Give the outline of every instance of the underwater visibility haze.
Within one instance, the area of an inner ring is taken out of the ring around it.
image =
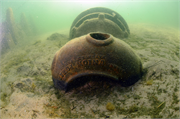
[[[180,47],[180,0],[86,0],[1,0],[0,3],[0,102],[0,117],[3,118],[110,118],[179,118],[180,97],[179,94]],[[97,73],[99,77],[96,77]]]
[[[145,1],[141,0],[111,0],[113,1],[107,0],[93,0],[89,1],[77,0],[51,0],[53,1],[47,0],[29,0],[25,1],[21,0],[2,0],[1,3],[1,22],[5,21],[6,17],[5,15],[7,8],[11,7],[13,10],[15,20],[17,23],[20,22],[20,16],[22,12],[26,15],[28,19],[30,14],[40,29],[41,32],[46,31],[50,31],[62,28],[67,27],[69,28],[76,16],[86,9],[94,7],[106,7],[115,11],[122,15],[128,23],[151,23],[159,25],[166,25],[178,28],[179,16],[179,1],[177,0],[163,0],[165,1],[157,0],[149,0]]]

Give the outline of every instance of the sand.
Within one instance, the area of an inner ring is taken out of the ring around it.
[[[159,27],[155,25],[146,24],[140,23],[142,24],[129,24],[131,35],[126,39],[123,40],[130,45],[140,57],[142,61],[144,69],[146,72],[140,80],[135,84],[129,87],[122,87],[119,85],[103,85],[99,84],[88,88],[84,87],[76,89],[68,93],[55,89],[51,77],[51,72],[50,70],[52,61],[55,54],[68,40],[68,35],[69,29],[65,29],[63,30],[50,32],[40,36],[32,37],[26,39],[8,52],[2,55],[1,56],[0,64],[1,72],[0,76],[1,84],[1,95],[0,106],[1,118],[109,118],[175,118],[179,117],[180,98],[179,93],[179,63],[180,59],[179,54],[179,31],[172,28],[163,26]],[[47,37],[54,33],[59,33],[63,36],[58,40],[47,40]],[[106,110],[106,105],[109,101],[114,105],[115,109],[112,111]]]

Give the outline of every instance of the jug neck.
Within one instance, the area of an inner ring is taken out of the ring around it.
[[[114,40],[112,35],[106,33],[95,32],[87,34],[86,39],[88,42],[98,46],[105,46],[111,44]]]

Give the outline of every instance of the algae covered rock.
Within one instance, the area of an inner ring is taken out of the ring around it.
[[[51,41],[56,40],[61,40],[62,38],[66,38],[66,35],[58,33],[53,33],[52,35],[47,38],[47,40],[53,40]]]

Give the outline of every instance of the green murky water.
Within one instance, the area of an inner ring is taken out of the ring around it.
[[[88,118],[149,118],[179,118],[179,102],[180,98],[179,93],[179,77],[180,57],[179,53],[180,45],[179,33],[180,9],[180,4],[179,0],[91,0],[6,0],[0,0],[0,83],[0,118]],[[69,31],[72,23],[77,16],[83,11],[93,7],[105,7],[114,10],[122,16],[128,24],[130,31],[130,36],[123,40],[131,46],[141,59],[142,63],[144,67],[150,66],[147,71],[137,83],[129,87],[125,87],[110,85],[102,85],[101,82],[93,87],[87,88],[89,84],[74,90],[68,93],[55,89],[53,84],[51,72],[51,65],[56,52],[69,41]],[[106,104],[111,104],[112,109],[107,108]]]
[[[19,0],[1,0],[1,21],[4,21],[6,18],[5,14],[8,7],[12,7],[14,15],[16,22],[20,22],[20,16],[23,11],[27,17],[28,18],[30,14],[34,19],[34,20],[38,27],[41,32],[51,31],[54,30],[61,29],[65,27],[70,27],[73,21],[76,17],[79,14],[83,11],[89,8],[94,7],[106,7],[111,9],[119,13],[127,22],[128,23],[150,23],[158,25],[164,25],[171,26],[175,28],[179,27],[178,21],[179,23],[179,1],[177,0],[149,0],[145,1],[141,0],[117,0],[113,1],[107,0],[93,0],[89,1],[77,0],[51,0],[53,1],[47,0],[25,0],[27,1]]]

